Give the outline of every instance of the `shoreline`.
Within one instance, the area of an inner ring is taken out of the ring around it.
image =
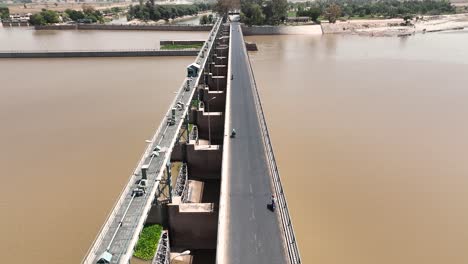
[[[411,20],[411,25],[407,26],[403,25],[404,21],[403,19],[366,20],[351,20],[343,22],[340,21],[333,24],[327,23],[321,23],[323,34],[352,34],[357,35],[379,37],[408,36],[416,34],[454,30],[461,30],[468,27],[468,13],[463,14],[444,15],[432,16],[422,16],[422,18],[417,20],[415,19]]]

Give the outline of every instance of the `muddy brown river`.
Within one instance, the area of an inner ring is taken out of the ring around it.
[[[258,44],[260,52],[250,53],[290,210],[304,263],[337,264],[435,264],[468,262],[468,136],[468,85],[467,32],[455,32],[420,35],[408,38],[372,38],[352,36],[255,36],[247,39]],[[3,149],[0,153],[0,251],[3,263],[79,263],[97,233],[142,153],[145,143],[159,123],[184,76],[185,68],[194,58],[161,57],[157,58],[108,58],[0,60],[0,145]],[[0,49],[141,48],[153,48],[158,39],[183,38],[203,39],[204,35],[159,35],[148,32],[110,32],[103,35],[72,31],[36,36],[34,32],[8,31],[0,27]]]

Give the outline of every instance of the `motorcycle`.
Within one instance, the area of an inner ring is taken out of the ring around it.
[[[276,208],[276,205],[274,196],[272,196],[271,201],[271,203],[267,204],[267,208],[271,211],[274,212]]]

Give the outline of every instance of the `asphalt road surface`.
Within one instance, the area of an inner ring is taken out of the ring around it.
[[[267,209],[267,204],[271,201],[272,184],[265,153],[260,125],[256,111],[253,86],[253,81],[250,77],[248,59],[245,53],[243,36],[238,23],[234,21],[231,25],[232,51],[231,63],[233,78],[231,82],[231,127],[235,129],[237,133],[236,137],[231,140],[228,153],[229,167],[228,171],[229,183],[228,191],[229,197],[227,204],[229,221],[226,245],[228,263],[233,264],[267,263],[269,264],[286,263],[286,252],[284,248],[283,235],[280,228],[280,222],[276,214]]]

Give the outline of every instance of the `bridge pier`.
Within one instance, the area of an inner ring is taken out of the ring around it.
[[[171,241],[171,246],[177,248],[200,249],[216,249],[218,212],[213,203],[182,203],[178,204],[168,204],[169,224],[169,229]]]

